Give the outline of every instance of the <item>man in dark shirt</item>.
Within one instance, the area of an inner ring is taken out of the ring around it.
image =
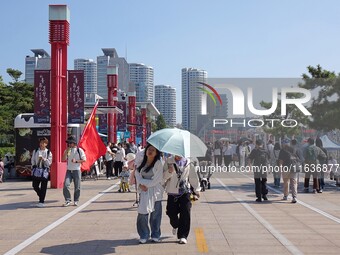
[[[256,147],[253,149],[248,157],[248,163],[254,173],[255,188],[256,198],[257,196],[256,202],[262,202],[262,198],[264,201],[268,200],[267,196],[268,192],[267,185],[267,174],[265,170],[264,172],[264,167],[268,167],[268,162],[269,156],[266,150],[263,149],[263,141],[261,140],[257,140],[256,143]]]
[[[286,139],[282,139],[282,148],[280,151],[278,160],[282,170],[282,176],[284,185],[284,193],[283,200],[287,200],[288,198],[289,192],[289,188],[292,194],[292,203],[296,203],[298,201],[296,200],[297,194],[297,174],[298,168],[299,168],[296,162],[300,160],[296,154],[296,150],[292,149],[294,148],[290,146],[290,140]]]

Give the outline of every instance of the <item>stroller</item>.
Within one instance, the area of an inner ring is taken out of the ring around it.
[[[197,172],[201,188],[201,191],[204,191],[211,188],[210,181],[210,177],[211,177],[213,172],[212,169],[212,158],[211,151],[208,149],[206,153],[205,157],[198,157],[197,159],[199,163],[199,168]]]
[[[211,163],[210,161],[206,161],[202,160],[204,161],[199,161],[199,168],[197,172],[202,192],[206,190],[211,188],[210,179],[210,178],[212,175]]]

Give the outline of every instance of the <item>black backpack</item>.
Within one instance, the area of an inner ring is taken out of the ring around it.
[[[256,149],[258,150],[257,157],[256,159],[255,159],[258,166],[267,166],[268,164],[268,154],[266,150],[259,148],[261,149]]]

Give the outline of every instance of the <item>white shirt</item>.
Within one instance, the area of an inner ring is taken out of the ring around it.
[[[70,154],[67,157],[67,170],[80,170],[81,168],[81,163],[74,163],[73,164],[72,159],[79,160],[86,160],[86,156],[84,150],[81,148],[74,147],[76,148],[71,148]],[[79,152],[78,154],[78,150],[79,148]]]
[[[119,161],[123,162],[125,157],[125,149],[123,148],[121,148],[117,150],[115,158],[115,161]]]
[[[107,150],[106,151],[105,158],[108,162],[109,161],[113,160],[113,158],[111,154],[112,152],[110,146],[108,146],[106,148]]]
[[[49,168],[52,162],[52,153],[46,148],[47,149],[42,150],[39,148],[38,150],[34,150],[32,154],[31,162],[32,166],[35,165],[39,167]],[[39,156],[43,156],[42,157],[43,160],[39,160]],[[40,164],[39,166],[37,165]],[[47,152],[49,151],[49,153]]]

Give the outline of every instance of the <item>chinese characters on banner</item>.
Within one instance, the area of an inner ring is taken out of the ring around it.
[[[137,123],[136,132],[136,137],[142,137],[143,132],[142,119],[142,115],[138,114],[136,116],[136,125]]]
[[[127,111],[126,102],[120,101],[121,102],[117,102],[117,107],[124,112],[121,114],[117,114],[117,131],[125,132],[127,129],[126,120],[127,122],[126,109]]]
[[[107,133],[108,131],[108,125],[107,114],[97,114],[97,116],[99,119],[99,127],[98,131],[102,133]],[[108,103],[99,101],[98,105],[99,107],[102,106],[107,106],[107,104]]]
[[[35,70],[34,75],[34,122],[37,123],[50,123],[50,70]]]
[[[147,132],[146,136],[147,138],[151,135],[152,127],[151,123],[149,121],[147,124],[146,132]]]
[[[84,123],[84,71],[82,70],[69,70],[68,73],[68,123],[72,124],[79,123]]]

